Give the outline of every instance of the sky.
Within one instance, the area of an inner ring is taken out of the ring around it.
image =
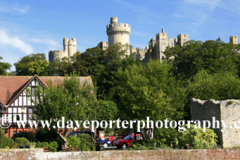
[[[10,71],[15,71],[14,63],[18,62],[21,58],[32,53],[44,53],[48,60],[48,52],[51,50],[63,50],[63,38],[76,38],[77,42],[77,50],[83,52],[88,48],[96,47],[100,41],[109,41],[106,32],[106,27],[110,22],[110,17],[118,17],[118,23],[127,23],[131,25],[130,43],[134,48],[138,47],[143,48],[148,45],[149,40],[156,37],[156,34],[160,32],[163,27],[169,38],[171,37],[176,38],[178,34],[189,34],[189,39],[202,41],[211,40],[215,40],[219,37],[225,42],[229,42],[229,36],[236,35],[240,38],[240,0],[146,0],[105,0],[101,1],[97,0],[28,0],[0,0],[0,56],[3,57],[3,62],[9,62],[12,66]]]

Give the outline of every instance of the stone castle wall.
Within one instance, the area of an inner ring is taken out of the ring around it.
[[[220,143],[221,144],[223,148],[229,148],[236,147],[240,146],[240,123],[237,122],[239,121],[240,122],[240,100],[227,100],[219,101],[211,99],[212,100],[201,100],[193,98],[190,101],[190,108],[191,120],[200,120],[202,125],[203,121],[204,120],[208,120],[212,123],[210,128],[214,130],[217,135],[218,135]],[[214,121],[213,117],[215,117],[215,128],[213,125],[213,121]],[[217,121],[219,121],[219,127],[217,130]],[[223,121],[227,126],[225,127],[221,121]],[[237,126],[233,125],[235,121]]]

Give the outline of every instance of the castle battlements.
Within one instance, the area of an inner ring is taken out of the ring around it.
[[[124,23],[122,23],[118,24],[118,20],[117,17],[111,17],[110,22],[109,26],[108,24],[107,27],[107,34],[108,36],[112,34],[126,34],[130,35],[131,31],[131,27],[130,24]]]
[[[54,61],[54,60],[58,58],[62,59],[64,57],[70,58],[75,52],[76,54],[76,38],[73,38],[69,40],[68,38],[64,37],[63,40],[63,50],[53,50],[49,51],[49,61],[50,63]]]

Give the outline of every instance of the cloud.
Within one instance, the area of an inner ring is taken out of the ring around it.
[[[26,13],[30,8],[30,6],[28,5],[21,5],[17,4],[3,3],[5,4],[1,3],[3,4],[0,3],[0,12],[11,12]]]
[[[29,41],[37,43],[51,45],[52,46],[61,47],[61,45],[57,42],[51,39],[45,39],[33,38],[29,40]]]
[[[33,47],[26,43],[24,41],[17,37],[10,37],[4,30],[0,30],[0,46],[6,45],[7,46],[12,47],[16,49],[20,50],[25,53],[27,54],[34,53]]]

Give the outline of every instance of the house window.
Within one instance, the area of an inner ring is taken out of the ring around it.
[[[18,132],[14,131],[12,132],[12,136],[13,136]]]
[[[28,119],[31,120],[33,115],[33,110],[34,109],[30,108],[28,110]]]

